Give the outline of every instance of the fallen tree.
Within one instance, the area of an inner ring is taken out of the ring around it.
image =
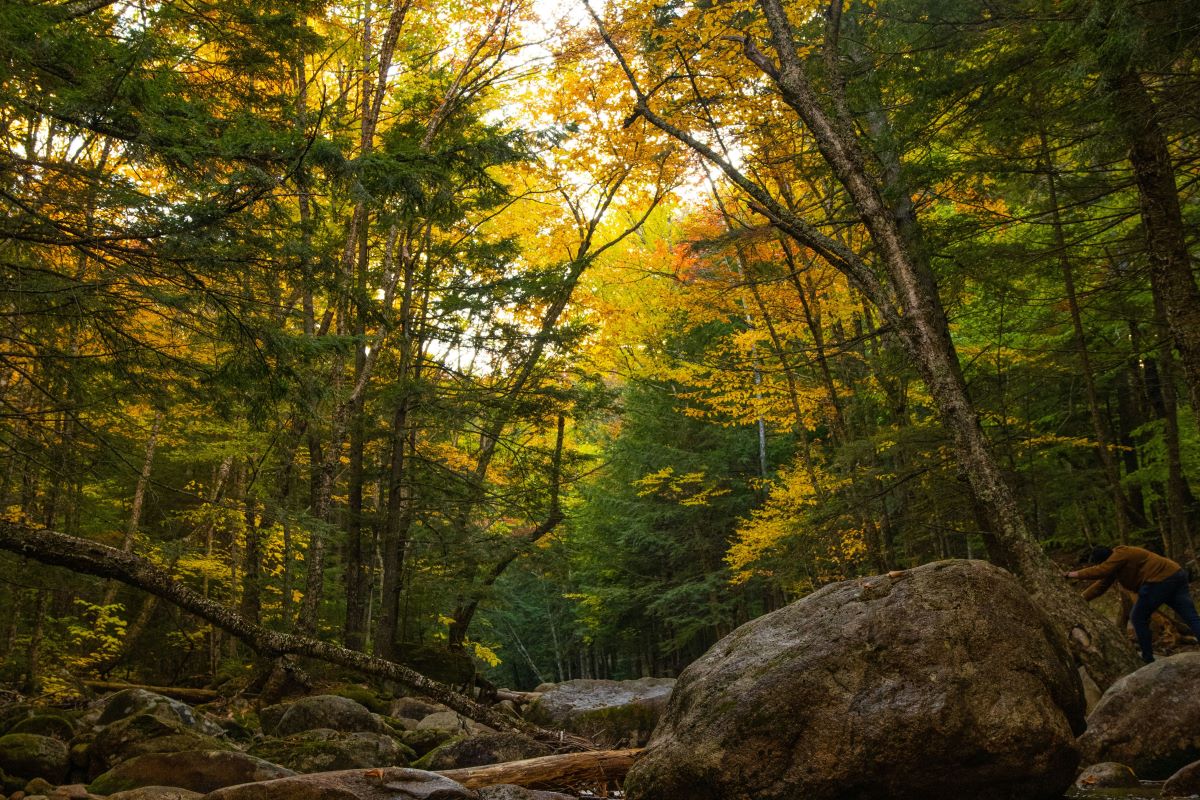
[[[531,788],[560,789],[564,788],[601,786],[622,781],[643,749],[629,749],[560,754],[517,761],[442,771],[438,773],[473,789],[500,784],[511,784]]]
[[[273,631],[251,622],[223,604],[214,601],[189,588],[166,570],[142,557],[101,544],[12,520],[0,520],[0,548],[51,565],[121,582],[162,598],[228,632],[262,655],[270,657],[298,656],[311,658],[401,683],[471,719],[500,730],[515,731],[567,750],[588,750],[591,744],[580,737],[541,728],[481,704],[441,683],[400,664],[308,637]]]

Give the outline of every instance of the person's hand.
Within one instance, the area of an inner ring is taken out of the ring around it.
[[[1063,573],[1062,577],[1066,579],[1073,579],[1077,577],[1076,573],[1073,571],[1070,571]]]

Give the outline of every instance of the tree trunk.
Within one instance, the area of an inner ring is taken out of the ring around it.
[[[759,0],[771,32],[772,45],[781,62],[776,69],[759,53],[747,53],[773,78],[785,101],[806,124],[824,158],[851,199],[886,268],[888,284],[899,308],[892,308],[885,293],[872,298],[896,329],[908,352],[916,364],[953,439],[958,462],[994,535],[994,559],[1018,575],[1033,597],[1056,621],[1098,684],[1104,687],[1138,666],[1133,651],[1109,622],[1089,608],[1080,596],[1060,578],[1055,567],[1031,536],[1012,492],[993,457],[967,390],[912,204],[903,186],[879,186],[868,171],[865,154],[852,134],[854,121],[826,113],[805,74],[803,63],[795,47],[792,28],[781,0]],[[883,200],[884,194],[903,199],[889,207]]]
[[[631,68],[596,17],[604,40],[619,61],[637,97],[637,114],[720,167],[733,183],[748,194],[753,207],[798,242],[814,250],[847,276],[852,285],[868,297],[895,331],[918,368],[953,439],[958,461],[993,537],[993,558],[1017,574],[1033,597],[1054,620],[1099,685],[1106,686],[1138,666],[1136,656],[1111,623],[1091,609],[1063,579],[1030,534],[1014,496],[989,451],[982,427],[969,397],[912,204],[902,186],[880,186],[870,169],[853,121],[848,117],[839,74],[829,74],[836,117],[830,117],[807,78],[803,61],[793,41],[793,29],[781,0],[760,0],[779,65],[758,50],[751,37],[743,37],[744,54],[772,80],[782,98],[805,125],[869,233],[877,257],[887,273],[882,278],[855,253],[790,212],[765,185],[757,183],[707,145],[653,111]],[[837,57],[826,58],[827,68],[836,71]],[[884,203],[885,189],[893,204]],[[836,48],[836,39],[825,42]]]
[[[145,447],[142,467],[136,484],[131,506],[130,515],[122,545],[122,551],[131,552],[139,526],[146,488],[150,477],[159,429],[163,419],[163,412],[156,412]],[[114,602],[118,589],[115,583],[109,584],[101,601],[100,606],[109,606]]]
[[[1180,355],[1192,407],[1200,410],[1200,291],[1193,272],[1179,200],[1174,169],[1166,139],[1158,120],[1157,110],[1140,76],[1131,70],[1109,79],[1113,94],[1114,116],[1126,140],[1134,179],[1138,189],[1141,215],[1151,273],[1152,292],[1161,300],[1173,342]]]

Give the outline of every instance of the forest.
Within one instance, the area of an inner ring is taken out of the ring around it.
[[[72,705],[108,684],[188,688],[227,698],[340,681],[400,681],[470,716],[471,699],[579,679],[674,678],[738,627],[857,582],[951,559],[986,560],[1008,572],[1099,691],[1138,665],[1128,637],[1060,575],[1094,545],[1137,545],[1195,569],[1200,508],[1200,297],[1195,266],[1200,205],[1200,5],[1186,0],[166,0],[0,0],[0,685],[13,696]]]

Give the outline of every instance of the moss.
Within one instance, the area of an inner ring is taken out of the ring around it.
[[[432,749],[411,764],[414,769],[428,770],[433,760],[438,754],[438,753],[451,747],[466,739],[466,736],[456,736],[445,741]]]
[[[119,792],[137,788],[138,781],[132,777],[115,774],[113,770],[98,776],[87,788],[90,795],[110,795]]]
[[[390,699],[386,699],[362,684],[342,684],[328,689],[323,693],[343,697],[355,701],[378,714],[387,714],[390,709]]]
[[[424,755],[455,736],[451,732],[435,729],[422,729],[420,730],[406,731],[397,735],[397,738],[401,744],[408,747],[417,755]]]
[[[74,735],[75,727],[74,721],[63,715],[40,713],[34,716],[19,721],[10,729],[8,733],[27,733],[53,737],[63,741],[70,741]]]

